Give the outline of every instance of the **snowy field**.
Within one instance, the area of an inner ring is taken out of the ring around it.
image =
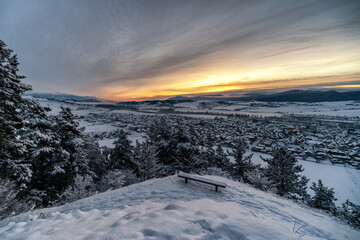
[[[212,108],[202,108],[198,105],[201,103],[208,103],[211,101],[197,101],[195,102],[187,102],[175,104],[174,107],[177,112],[183,112],[182,115],[186,116],[202,118],[214,118],[218,114],[245,114],[257,116],[280,116],[290,114],[295,114],[321,116],[360,117],[360,103],[355,101],[328,102],[314,103],[274,103],[252,102],[229,102],[231,105],[223,106],[216,106]],[[90,104],[79,105],[75,103],[62,103],[39,98],[40,103],[53,109],[52,114],[57,114],[60,110],[60,106],[70,107],[76,115],[81,116],[88,115],[89,112],[96,113],[106,112],[128,114],[151,115],[164,115],[164,113],[157,113],[156,106],[139,105],[142,111],[121,110],[112,110],[96,107]],[[188,114],[188,112],[194,112],[198,114]],[[158,107],[159,110],[164,107]],[[209,114],[200,114],[206,112]]]
[[[308,183],[308,191],[311,195],[313,190],[309,189],[313,182],[317,182],[320,178],[326,187],[333,188],[335,192],[335,196],[338,200],[335,202],[337,206],[339,206],[348,199],[356,204],[360,204],[360,189],[359,185],[360,181],[360,170],[350,167],[346,167],[343,165],[322,164],[314,162],[309,161],[299,160],[298,163],[302,165],[304,169],[304,172],[300,173],[310,179]],[[253,156],[252,161],[256,164],[261,164],[262,168],[266,166],[266,163],[259,157],[267,158],[271,155],[255,152]],[[250,154],[252,152],[248,151],[246,154]]]
[[[197,101],[195,102],[188,102],[176,104],[175,105],[177,111],[210,112],[208,113],[237,114],[245,114],[257,116],[280,116],[289,114],[315,115],[319,116],[323,115],[328,116],[338,116],[355,117],[360,116],[360,103],[355,101],[328,102],[314,103],[288,103],[284,102],[278,103],[250,102],[238,102],[234,101],[228,102],[231,105],[217,106],[210,109],[203,109],[198,107],[201,102],[208,104],[212,101]]]
[[[58,207],[38,210],[0,221],[0,239],[14,240],[19,239],[67,239],[184,239],[254,239],[259,240],[321,239],[331,240],[340,239],[360,239],[360,232],[355,230],[331,217],[323,214],[318,210],[306,208],[272,194],[255,189],[248,185],[215,176],[206,176],[207,178],[227,183],[227,187],[219,192],[213,191],[212,187],[204,184],[190,182],[186,185],[183,180],[174,175],[160,179],[155,179],[115,190],[95,195],[91,197]]]

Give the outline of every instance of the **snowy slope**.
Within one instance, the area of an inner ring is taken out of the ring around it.
[[[269,193],[263,192],[241,183],[214,176],[205,177],[227,183],[227,188],[215,193],[211,186],[193,183],[185,184],[183,179],[173,176],[161,179],[156,179],[100,194],[65,205],[59,207],[39,210],[28,214],[23,214],[0,222],[0,239],[145,239],[287,239],[350,239],[360,239],[360,232],[354,230],[330,217],[312,209],[306,209],[292,202]],[[41,213],[45,214],[47,218],[39,218]]]
[[[325,161],[320,164],[315,162],[300,160],[298,160],[298,164],[301,164],[305,170],[299,174],[303,175],[310,179],[308,183],[308,193],[312,195],[314,193],[310,188],[313,182],[317,182],[319,178],[323,182],[326,187],[333,188],[335,193],[334,195],[338,200],[334,203],[340,207],[347,199],[356,204],[360,204],[360,189],[359,185],[360,179],[360,171],[354,168],[350,167],[346,167],[343,165],[334,165],[330,163],[326,164]],[[270,155],[263,153],[247,151],[246,155],[253,153],[252,161],[256,164],[261,164],[262,168],[267,165],[260,157],[266,158],[271,157]]]

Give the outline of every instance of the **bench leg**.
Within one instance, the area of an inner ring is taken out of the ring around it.
[[[187,184],[188,183],[188,179],[186,177],[185,179],[185,183]]]
[[[218,191],[218,186],[216,184],[215,189],[217,193]]]

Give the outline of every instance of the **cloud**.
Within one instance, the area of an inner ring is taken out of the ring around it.
[[[139,61],[139,63],[128,72],[124,73],[120,73],[118,77],[104,80],[105,83],[122,82],[152,78],[180,71],[189,68],[193,68],[204,63],[206,57],[222,51],[231,49],[237,46],[239,51],[250,46],[254,43],[261,44],[265,44],[281,40],[286,32],[291,34],[293,24],[298,24],[299,20],[310,17],[313,13],[314,4],[309,3],[298,6],[292,7],[287,6],[282,9],[277,9],[272,12],[266,12],[265,16],[256,17],[252,20],[235,17],[227,19],[229,26],[224,30],[212,27],[213,32],[209,32],[199,36],[199,40],[194,43],[188,42],[184,38],[180,45],[176,45],[170,52],[165,52],[159,57],[154,59],[148,58]],[[307,49],[314,45],[283,50],[279,52],[272,52],[260,58],[266,58],[296,51]],[[199,26],[198,29],[203,29],[207,26]],[[284,22],[286,22],[286,28],[282,27]],[[229,11],[234,12],[234,10],[229,9]]]
[[[236,81],[231,83],[225,84],[211,85],[207,85],[194,88],[188,88],[166,89],[166,91],[171,92],[175,92],[193,94],[198,94],[202,93],[201,96],[206,92],[207,94],[212,93],[225,94],[229,96],[234,94],[241,93],[251,90],[280,89],[282,90],[287,89],[297,88],[302,89],[311,88],[315,87],[320,88],[343,85],[360,85],[360,73],[355,74],[337,75],[323,76],[311,77],[307,77],[284,79],[279,79],[263,80],[254,82],[250,82]],[[234,90],[222,91],[221,88],[232,87],[242,89],[240,90]]]
[[[36,91],[56,91],[97,95],[102,88],[118,88],[116,93],[123,94],[137,88],[151,87],[155,91],[157,86],[162,89],[171,88],[170,83],[177,82],[180,86],[183,81],[191,81],[192,74],[204,75],[209,72],[248,71],[290,65],[280,71],[291,73],[298,70],[305,63],[315,59],[309,52],[317,53],[315,60],[329,59],[334,67],[352,61],[352,67],[360,66],[360,60],[349,55],[358,53],[353,48],[359,43],[360,29],[360,2],[347,0],[343,1],[290,1],[286,0],[262,1],[240,1],[236,0],[218,1],[207,0],[187,1],[166,0],[150,1],[42,1],[20,1],[0,1],[0,35],[6,43],[18,53],[22,72],[26,75]],[[251,84],[239,82],[237,86],[250,86]],[[337,72],[341,74],[352,72],[347,69]],[[343,58],[332,59],[332,53]],[[279,85],[285,83],[280,81],[272,83]],[[327,66],[316,63],[318,68]],[[325,71],[322,75],[330,75]],[[154,91],[153,95],[160,94]]]

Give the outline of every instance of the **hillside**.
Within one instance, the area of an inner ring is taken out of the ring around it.
[[[193,183],[185,184],[183,180],[175,176],[171,176],[160,179],[156,179],[95,195],[91,197],[58,207],[38,210],[28,214],[23,214],[0,222],[0,239],[287,239],[350,239],[360,239],[360,233],[328,216],[323,214],[316,210],[305,208],[290,201],[256,189],[248,185],[215,176],[206,177],[227,183],[227,188],[218,193],[213,191],[211,187],[206,185]]]
[[[23,95],[26,96],[31,96],[35,98],[41,98],[51,100],[69,102],[79,102],[96,103],[100,103],[102,100],[92,96],[79,96],[70,94],[54,93],[27,93]]]

